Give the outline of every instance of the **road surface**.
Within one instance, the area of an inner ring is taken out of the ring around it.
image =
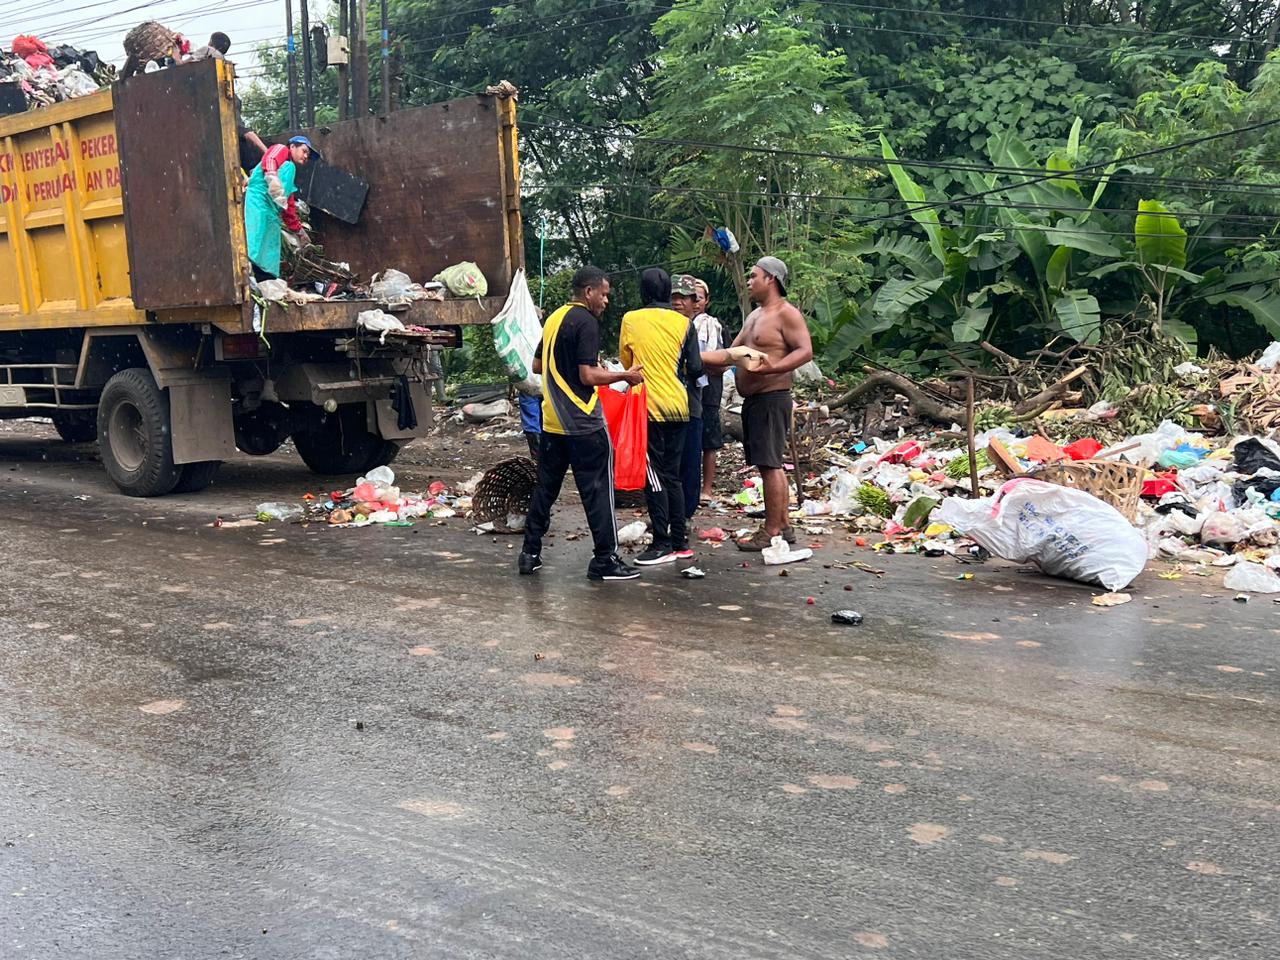
[[[512,541],[469,533],[466,523],[346,530],[280,524],[215,528],[209,522],[323,486],[287,454],[229,465],[209,492],[142,502],[114,494],[88,448],[45,443],[48,428],[26,426],[0,435],[0,956],[10,960],[153,958],[829,958],[1274,958],[1280,950],[1280,717],[1276,714],[1280,608],[1263,597],[1236,604],[1217,578],[1164,581],[1147,571],[1125,607],[1092,608],[1090,590],[999,562],[963,567],[950,559],[876,555],[835,538],[785,577],[731,548],[701,549],[702,581],[652,569],[637,583],[590,584],[583,576],[589,540],[563,537],[581,526],[576,507],[559,513],[561,535],[537,577],[516,577]],[[454,477],[487,460],[481,444],[447,458]],[[830,613],[851,606],[866,615],[862,627],[832,626]],[[884,571],[883,577],[837,565],[855,556]],[[441,473],[410,461],[406,484]]]

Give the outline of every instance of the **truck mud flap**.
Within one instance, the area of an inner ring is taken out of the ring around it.
[[[235,455],[236,449],[232,411],[231,384],[229,379],[193,376],[185,381],[170,377],[168,387],[172,433],[173,461],[178,464],[230,459]]]

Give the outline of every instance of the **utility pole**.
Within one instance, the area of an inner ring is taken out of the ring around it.
[[[381,28],[381,70],[382,116],[387,116],[391,109],[390,60],[387,4],[387,0],[380,0]]]
[[[354,114],[357,119],[367,117],[369,113],[369,66],[367,32],[368,0],[355,0],[356,10],[356,22],[353,29],[354,41],[353,56],[357,58],[355,68],[355,93]]]
[[[339,64],[337,68],[338,114],[339,120],[347,120],[349,115],[348,64]],[[348,37],[348,0],[339,0],[339,22],[338,31],[340,36]],[[350,49],[349,37],[347,43]]]
[[[296,130],[298,125],[297,78],[295,44],[295,39],[293,29],[292,0],[285,0],[286,12],[287,54],[288,118],[290,131]]]
[[[311,127],[315,125],[312,43],[309,21],[308,0],[301,0],[301,31],[303,46],[304,98],[306,126]]]

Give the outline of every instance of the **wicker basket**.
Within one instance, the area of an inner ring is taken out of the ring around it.
[[[1135,520],[1145,473],[1143,468],[1115,460],[1086,460],[1047,464],[1032,474],[1035,478],[1065,486],[1077,488],[1102,500],[1115,508],[1131,522]]]
[[[491,523],[496,533],[521,533],[522,529],[512,528],[507,518],[514,516],[524,517],[528,512],[537,479],[537,466],[530,458],[516,457],[498,463],[484,474],[477,487],[472,500],[473,519],[476,524]]]
[[[156,21],[146,21],[130,30],[124,38],[123,45],[126,54],[143,65],[151,61],[156,61],[172,56],[178,41],[175,33]]]

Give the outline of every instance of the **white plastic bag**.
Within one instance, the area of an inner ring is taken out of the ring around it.
[[[521,392],[535,396],[541,396],[541,378],[532,372],[532,364],[542,337],[542,330],[536,307],[529,291],[524,270],[517,270],[513,278],[509,294],[503,308],[492,321],[496,351],[503,360],[511,377]]]
[[[1224,579],[1224,587],[1230,590],[1261,593],[1280,593],[1280,578],[1266,566],[1251,562],[1242,562],[1233,566]]]
[[[1273,371],[1280,363],[1280,342],[1272,342],[1262,353],[1255,365],[1260,369],[1266,371]]]
[[[394,269],[389,269],[380,274],[375,274],[370,285],[370,292],[373,299],[390,306],[403,305],[426,298],[426,293],[422,285],[414,283],[407,273]]]
[[[622,527],[617,530],[619,544],[625,546],[637,546],[645,542],[648,538],[646,524],[642,521],[635,521]]]
[[[397,318],[379,309],[361,311],[357,316],[357,326],[373,333],[380,333],[380,343],[385,344],[386,334],[393,331],[402,331],[406,329],[403,323]]]
[[[943,501],[935,518],[977,541],[993,554],[1015,562],[1035,562],[1045,573],[1098,585],[1113,591],[1123,589],[1142,571],[1149,556],[1145,539],[1119,512],[1105,502],[1083,491],[1029,478],[1020,478],[1007,482],[994,497],[969,500],[952,497]]]
[[[774,536],[771,540],[770,546],[763,549],[762,556],[764,563],[768,565],[779,565],[808,560],[812,555],[812,550],[808,548],[792,549],[783,536]]]

